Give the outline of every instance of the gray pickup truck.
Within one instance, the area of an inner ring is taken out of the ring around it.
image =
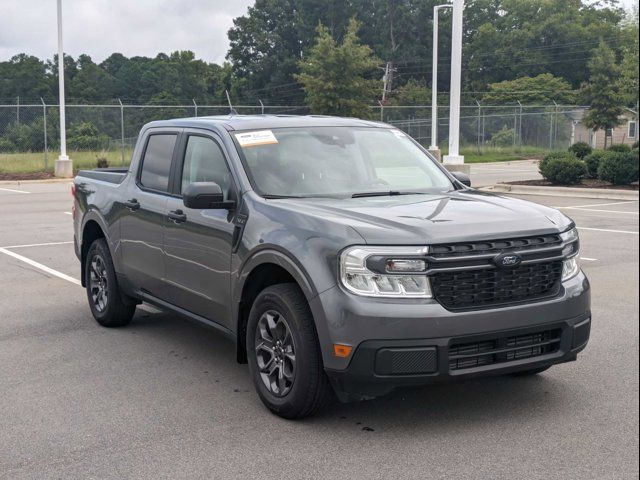
[[[315,116],[229,116],[151,122],[142,128],[129,169],[80,171],[73,185],[75,246],[92,315],[105,328],[128,325],[142,301],[217,329],[236,343],[237,361],[247,363],[259,397],[270,410],[287,419],[313,415],[334,396],[344,401],[372,398],[399,387],[492,374],[536,374],[558,363],[573,361],[588,342],[590,330],[590,286],[578,263],[579,239],[574,223],[559,211],[516,199],[487,194],[470,188],[468,176],[449,173],[415,141],[390,125],[362,120]]]

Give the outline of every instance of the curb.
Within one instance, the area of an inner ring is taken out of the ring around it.
[[[507,193],[525,195],[543,195],[561,197],[588,198],[601,199],[624,200],[638,200],[640,191],[634,190],[603,189],[597,188],[563,187],[555,187],[533,186],[502,184],[495,184],[497,185],[479,188],[483,191],[498,193]]]
[[[51,179],[47,179],[25,180],[4,180],[0,181],[0,185],[9,185],[15,186],[32,184],[61,183],[69,183],[73,182],[73,178],[53,178]]]

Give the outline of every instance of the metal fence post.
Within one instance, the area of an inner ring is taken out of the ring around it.
[[[120,99],[118,97],[118,101],[120,105],[120,111],[121,133],[121,164],[124,165],[125,161],[125,155],[124,151],[125,147],[124,132],[124,107]]]
[[[192,99],[192,100],[194,107],[194,111],[195,117],[198,117],[198,106],[195,100],[196,99]]]
[[[481,136],[480,138],[481,132],[481,104],[476,99],[475,101],[478,107],[477,126],[477,148],[479,155],[481,152]]]
[[[558,123],[558,104],[557,104],[554,99],[553,101],[555,108],[555,119],[554,138],[554,147],[557,148],[557,143]]]
[[[17,96],[16,103],[16,115],[17,125],[20,125],[20,98],[21,97]]]
[[[47,124],[46,105],[42,97],[40,97],[41,102],[43,107],[43,124],[44,146],[44,166],[46,171],[48,168],[48,147],[47,128]]]
[[[264,106],[263,102],[259,99],[257,100],[259,101],[261,108],[261,114],[264,115]]]
[[[551,111],[549,114],[550,123],[549,136],[549,149],[550,151],[553,150],[552,141],[553,143],[553,114]]]
[[[517,102],[519,106],[519,114],[518,135],[518,145],[521,146],[523,145],[522,136],[522,123],[523,107],[520,101],[518,99]]]
[[[517,108],[514,108],[514,126],[513,143],[514,149],[517,145],[517,122],[518,118],[517,113]]]

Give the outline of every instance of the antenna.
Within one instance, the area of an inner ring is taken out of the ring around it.
[[[229,114],[232,115],[238,115],[237,111],[233,108],[228,90],[225,90],[225,92],[230,110]]]

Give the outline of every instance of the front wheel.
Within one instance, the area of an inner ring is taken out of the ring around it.
[[[249,367],[255,387],[260,398],[267,408],[281,417],[290,419],[311,416],[323,408],[331,398],[332,390],[324,371],[316,332],[309,306],[298,286],[294,284],[281,284],[269,287],[262,291],[256,299],[251,310],[247,327],[247,350]]]
[[[97,239],[92,243],[86,256],[85,265],[85,277],[87,297],[91,311],[96,321],[104,327],[119,327],[127,325],[135,315],[136,304],[121,293],[118,285],[115,271],[108,246],[104,239]]]

